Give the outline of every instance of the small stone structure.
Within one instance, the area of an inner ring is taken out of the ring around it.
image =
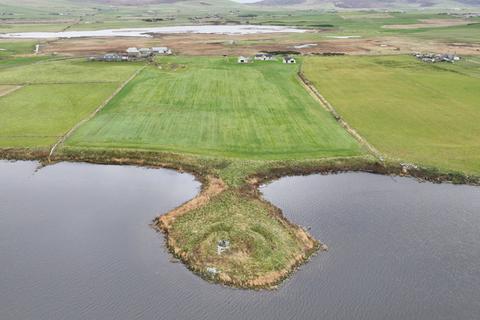
[[[207,274],[213,277],[217,275],[219,272],[217,268],[213,267],[207,267],[206,270]]]
[[[230,242],[227,240],[220,240],[217,244],[217,255],[220,255],[224,252],[230,248]]]

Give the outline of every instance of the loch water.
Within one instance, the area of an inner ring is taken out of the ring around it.
[[[190,175],[169,170],[73,163],[60,163],[37,170],[37,162],[0,162],[0,319],[45,320],[70,319],[337,319],[478,319],[480,311],[480,188],[442,184],[419,183],[413,179],[354,173],[327,176],[287,177],[261,188],[265,197],[283,210],[290,220],[309,228],[314,236],[329,246],[329,251],[317,255],[275,291],[253,291],[234,289],[206,282],[175,261],[165,249],[163,235],[154,231],[149,225],[153,218],[194,197],[200,191],[200,184]]]

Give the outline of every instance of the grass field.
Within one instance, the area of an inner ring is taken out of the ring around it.
[[[104,84],[73,84],[51,85],[34,85],[25,87],[0,99],[0,148],[10,147],[14,148],[33,147],[47,147],[55,143],[58,138],[91,112],[107,98],[115,89],[118,85],[114,83]]]
[[[64,134],[77,123],[88,115],[112,94],[120,84],[128,78],[140,66],[136,65],[91,63],[78,60],[40,61],[35,58],[24,58],[21,63],[8,63],[0,64],[0,89],[0,148],[46,148],[53,144]],[[1,96],[1,92],[9,90],[17,85],[25,86],[7,95]]]
[[[28,54],[33,52],[34,50],[35,44],[36,43],[29,40],[17,40],[11,41],[5,40],[1,40],[0,43],[0,61],[6,57],[13,55],[20,54]]]
[[[387,155],[399,159],[446,169],[480,174],[480,84],[479,70],[480,66],[475,58],[453,65],[431,65],[420,62],[412,57],[402,56],[388,57],[349,57],[309,58],[304,65],[304,70],[307,76],[350,124],[371,143]]]
[[[144,149],[260,159],[304,158],[357,155],[361,153],[360,147],[301,86],[296,78],[297,65],[285,65],[280,62],[261,62],[245,65],[238,65],[234,59],[196,57],[192,58],[173,57],[160,59],[161,69],[152,66],[145,70],[121,92],[93,119],[83,126],[67,141],[66,145],[73,147],[124,148]]]
[[[0,84],[14,84],[31,83],[35,84],[76,83],[109,82],[119,82],[128,78],[141,65],[137,64],[90,62],[83,59],[67,60],[62,60],[58,59],[54,60],[46,60],[34,57],[26,57],[23,64],[17,62],[9,64],[4,63],[10,67],[4,69],[0,63]]]

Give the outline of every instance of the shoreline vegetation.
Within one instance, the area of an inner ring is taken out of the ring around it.
[[[0,159],[13,160],[37,160],[43,165],[64,161],[73,162],[83,162],[95,164],[128,165],[171,169],[192,174],[202,183],[202,190],[196,197],[167,213],[163,213],[151,221],[153,229],[164,233],[168,250],[192,271],[208,281],[245,289],[273,289],[317,252],[328,250],[327,246],[312,237],[306,229],[287,220],[280,209],[262,198],[259,186],[285,176],[317,174],[333,174],[345,172],[359,172],[410,177],[435,183],[447,182],[457,184],[480,185],[480,177],[456,172],[447,172],[436,169],[402,164],[392,161],[381,162],[372,156],[328,158],[313,160],[253,161],[146,151],[79,149],[63,147],[48,160],[48,150],[8,149],[0,150]],[[231,250],[219,256],[212,248],[222,236],[229,237],[233,244]],[[240,232],[233,231],[233,223],[224,215],[230,215]],[[200,220],[205,222],[198,228]]]

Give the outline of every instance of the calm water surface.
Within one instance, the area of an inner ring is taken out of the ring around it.
[[[262,189],[265,196],[284,210],[286,215],[295,222],[310,227],[312,234],[329,245],[330,251],[317,256],[275,292],[255,292],[232,289],[207,283],[192,274],[181,264],[172,262],[169,254],[164,249],[163,237],[147,225],[158,213],[165,212],[194,196],[199,190],[199,185],[191,176],[170,171],[127,167],[61,163],[35,172],[36,162],[0,162],[0,319],[322,319],[478,319],[480,310],[480,189],[462,186],[420,184],[413,180],[363,174],[285,178]]]
[[[192,26],[179,26],[161,27],[139,28],[110,29],[100,30],[76,31],[46,32],[34,32],[12,33],[0,33],[0,38],[15,39],[41,39],[64,38],[97,37],[152,37],[151,33],[158,34],[184,34],[188,33],[201,34],[215,34],[238,35],[258,34],[281,33],[302,33],[307,31],[307,30],[284,26],[248,25],[194,25]]]

